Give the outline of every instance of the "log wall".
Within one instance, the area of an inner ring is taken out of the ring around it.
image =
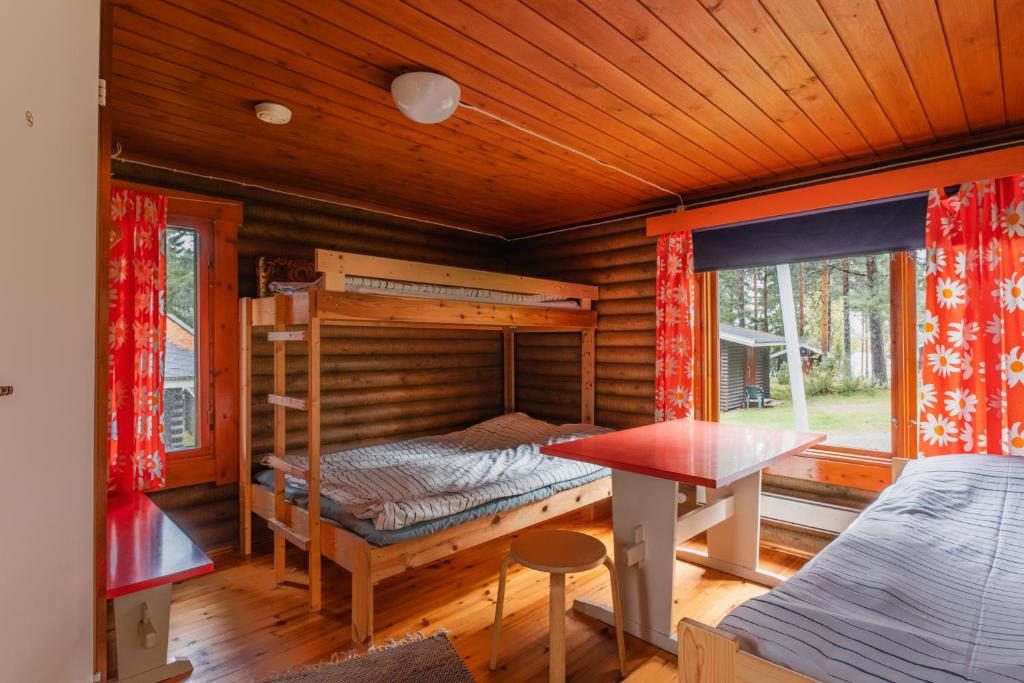
[[[503,413],[503,357],[500,333],[480,331],[331,327],[323,329],[322,432],[325,449],[452,431]],[[239,292],[247,297],[256,294],[255,260],[261,255],[312,257],[314,248],[321,247],[435,263],[500,271],[508,270],[501,239],[472,233],[190,175],[124,162],[114,162],[115,177],[163,187],[244,200],[244,223],[239,232]],[[234,544],[237,526],[223,516],[236,503],[213,485],[168,491],[154,497],[206,548]],[[272,384],[270,345],[264,338],[254,344],[253,454],[269,452],[272,440],[271,410],[264,400]],[[306,389],[304,343],[288,346],[289,393],[301,394]],[[289,411],[289,445],[299,451],[304,445],[305,414]]]
[[[325,328],[323,335],[322,426],[324,446],[331,448],[451,430],[501,413],[502,392],[501,339],[496,332],[378,328]],[[239,231],[239,291],[244,297],[256,294],[256,259],[260,256],[289,256],[311,258],[316,247],[465,267],[506,270],[501,240],[492,237],[215,180],[122,162],[115,165],[115,176],[140,182],[244,200],[244,222]],[[264,400],[272,385],[271,346],[257,337],[254,344],[253,392],[254,454],[267,452],[272,445],[271,410]],[[301,394],[306,388],[304,344],[288,345],[289,392]],[[289,414],[290,447],[296,448],[303,444],[304,414]]]
[[[497,239],[243,186],[115,161],[114,175],[127,180],[244,200],[246,221],[239,235],[240,291],[245,296],[255,292],[255,259],[261,255],[310,256],[317,246],[370,254],[570,280],[599,286],[596,383],[596,423],[618,429],[650,423],[654,414],[656,240],[645,236],[643,219],[633,219],[505,243]],[[450,330],[409,331],[378,328],[330,328],[325,330],[323,442],[330,448],[449,431],[502,413],[502,353],[499,333]],[[520,334],[516,344],[517,408],[543,420],[566,422],[579,420],[579,334]],[[229,546],[236,542],[235,488],[210,485],[159,493],[153,498],[206,548]],[[254,392],[261,396],[270,390],[271,366],[269,343],[259,340],[254,346]],[[266,452],[270,448],[269,406],[254,402],[254,453]],[[289,392],[300,393],[305,389],[303,345],[289,346]],[[290,415],[290,444],[297,449],[303,444],[304,415]],[[791,492],[792,481],[768,476],[766,488]],[[797,482],[817,490],[824,485]]]
[[[323,326],[321,350],[321,429],[323,449],[334,450],[355,445],[451,431],[503,413],[503,361],[501,333],[496,331],[403,329]],[[273,409],[265,400],[273,385],[272,346],[258,328],[253,335],[253,456],[271,452]],[[307,391],[306,343],[287,343],[288,395],[301,396]],[[298,453],[306,448],[306,413],[287,411],[288,449]]]
[[[600,299],[593,304],[599,315],[596,339],[596,423],[613,429],[652,423],[654,411],[656,239],[645,236],[644,220],[639,218],[515,241],[510,251],[513,268],[520,273],[597,285]],[[517,407],[532,415],[546,419],[578,420],[579,400],[578,335],[518,335],[517,340]]]

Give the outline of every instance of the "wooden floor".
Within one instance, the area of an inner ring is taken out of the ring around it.
[[[349,651],[349,574],[334,564],[324,561],[324,610],[315,614],[308,613],[303,572],[304,553],[289,552],[292,585],[274,587],[270,543],[258,542],[250,559],[231,551],[215,554],[216,572],[173,587],[170,654],[190,657],[196,670],[189,681],[250,681],[284,669],[317,663],[335,653]],[[478,681],[539,681],[547,679],[547,576],[515,565],[510,570],[498,671],[488,672],[487,665],[499,565],[509,543],[507,538],[463,551],[456,556],[384,581],[376,590],[376,643],[417,631],[430,633],[439,628],[450,629],[453,643]],[[715,624],[736,605],[766,590],[762,587],[716,572],[679,562],[676,574],[676,614]],[[569,610],[567,617],[567,670],[570,681],[618,681],[614,637],[609,627]],[[611,601],[606,572],[596,570],[567,577],[567,599],[583,596]],[[541,526],[572,528],[594,535],[611,546],[611,523],[606,513],[590,521],[585,513],[556,520]],[[761,563],[771,571],[789,576],[803,564],[803,559],[764,550]],[[652,655],[661,655],[674,664],[674,658],[643,642],[627,636],[627,652],[631,672]]]

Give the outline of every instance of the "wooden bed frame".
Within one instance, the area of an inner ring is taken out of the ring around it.
[[[742,651],[736,638],[733,634],[685,617],[678,624],[678,680],[682,683],[821,683],[816,680],[747,652]],[[892,480],[896,481],[909,461],[903,458],[892,458]]]
[[[320,519],[320,333],[322,325],[379,326],[501,330],[504,343],[504,412],[515,411],[515,334],[539,332],[581,332],[581,422],[594,424],[595,333],[597,313],[590,309],[599,292],[592,286],[323,250],[316,250],[316,270],[324,275],[323,286],[304,293],[240,300],[241,311],[240,520],[241,552],[251,554],[252,512],[265,519],[274,533],[275,578],[283,583],[285,546],[288,541],[309,552],[310,609],[319,610],[321,603],[320,557],[325,555],[352,574],[352,640],[357,643],[371,642],[373,631],[373,588],[378,581],[448,556],[470,547],[604,500],[612,494],[609,476],[515,509],[471,521],[425,536],[382,547],[374,546],[356,534]],[[276,471],[274,492],[252,482],[251,413],[252,339],[253,327],[272,327],[267,337],[274,345],[274,391],[267,399],[274,407],[274,449],[266,463]],[[580,309],[559,308],[346,292],[345,275],[580,299]],[[308,414],[308,470],[286,462],[285,410],[301,410]],[[303,397],[286,396],[285,343],[308,342],[308,393]],[[287,502],[284,497],[286,474],[306,479],[309,490],[308,510]]]

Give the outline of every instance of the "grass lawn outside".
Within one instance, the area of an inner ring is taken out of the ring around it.
[[[825,444],[889,452],[891,448],[891,395],[888,390],[863,392],[847,395],[828,395],[808,397],[808,417],[811,431],[828,434]],[[792,402],[788,399],[782,399],[780,405],[768,408],[738,409],[722,413],[719,420],[723,423],[794,430],[795,426]]]

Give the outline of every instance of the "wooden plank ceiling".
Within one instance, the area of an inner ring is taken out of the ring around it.
[[[924,147],[1024,125],[1024,0],[427,0],[114,0],[113,73],[109,96],[120,157],[346,201],[508,236],[667,204],[670,195],[465,108],[443,124],[425,127],[404,119],[393,106],[388,89],[392,77],[406,70],[423,69],[447,74],[461,84],[464,100],[689,198],[714,194],[857,162],[910,154]],[[284,103],[295,112],[290,126],[271,126],[257,121],[251,107],[263,99]]]

